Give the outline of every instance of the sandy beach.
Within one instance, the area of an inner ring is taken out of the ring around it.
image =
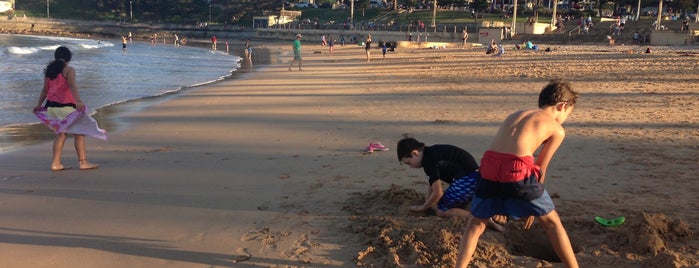
[[[540,44],[552,52],[508,51],[501,57],[486,55],[483,48],[414,49],[401,47],[381,60],[381,50],[374,50],[369,64],[360,46],[338,46],[333,54],[309,40],[304,40],[304,71],[288,71],[291,43],[263,44],[269,50],[282,52],[280,61],[230,79],[151,101],[120,115],[123,130],[111,132],[108,142],[88,138],[88,158],[102,167],[80,172],[70,138],[64,150],[63,164],[74,168],[60,172],[50,172],[50,143],[37,144],[0,155],[0,267],[452,267],[465,221],[410,212],[406,206],[422,203],[427,181],[422,171],[399,165],[394,151],[364,153],[369,142],[379,141],[391,149],[406,134],[429,144],[456,144],[480,159],[503,117],[516,110],[536,107],[538,92],[552,78],[566,78],[582,95],[566,125],[567,137],[550,165],[545,186],[552,196],[573,244],[581,267],[699,267],[699,239],[697,232],[699,201],[696,168],[699,163],[699,50],[695,47],[654,47],[651,54],[642,53],[646,47],[626,46],[565,46]],[[489,229],[481,238],[472,267],[561,267],[539,226],[524,231],[522,221],[510,221],[502,234]],[[627,217],[620,227],[603,227],[593,217]]]

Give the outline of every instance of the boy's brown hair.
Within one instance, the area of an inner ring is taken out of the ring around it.
[[[559,79],[555,79],[550,81],[550,83],[544,87],[540,93],[538,104],[540,109],[547,106],[553,106],[557,104],[562,102],[566,103],[571,106],[575,105],[576,102],[579,96],[579,93],[573,90],[571,85],[569,82]]]

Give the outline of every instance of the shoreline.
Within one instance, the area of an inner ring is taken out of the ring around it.
[[[255,50],[259,56],[254,58],[252,64],[246,61],[245,59],[241,60],[241,67],[222,79],[209,82],[201,85],[185,86],[179,89],[157,95],[122,101],[95,109],[93,116],[99,123],[101,128],[108,130],[108,132],[118,132],[126,130],[126,124],[118,118],[137,111],[152,104],[164,101],[190,90],[232,79],[237,79],[249,72],[262,71],[265,67],[277,61],[279,57],[278,52],[274,52],[267,48],[261,47]],[[5,126],[0,129],[0,154],[8,153],[17,150],[21,150],[22,147],[40,143],[50,142],[54,138],[54,134],[49,131],[44,125],[39,122],[24,124],[16,124]],[[190,42],[189,46],[205,49],[209,49],[209,44],[203,40],[195,40],[194,42]],[[230,43],[231,47],[242,47],[243,41],[235,41]],[[230,50],[229,54],[235,55],[243,58],[238,51]],[[95,38],[87,36],[83,37],[79,36],[70,36],[77,38]]]
[[[447,219],[408,211],[407,206],[422,203],[427,184],[423,172],[396,164],[395,143],[406,133],[428,144],[455,144],[480,157],[504,116],[515,110],[536,107],[536,94],[552,77],[566,77],[582,95],[566,126],[566,139],[549,167],[545,187],[552,195],[582,267],[681,267],[699,264],[695,251],[699,243],[696,186],[693,170],[699,153],[695,105],[699,102],[698,54],[680,54],[674,49],[659,49],[651,55],[624,53],[625,48],[558,46],[550,53],[511,50],[501,57],[486,56],[482,49],[400,49],[381,60],[380,50],[372,50],[373,60],[367,64],[363,48],[355,46],[337,47],[333,54],[311,41],[303,43],[304,71],[287,71],[288,62],[268,65],[264,70],[190,90],[123,117],[130,130],[113,134],[108,142],[89,141],[89,159],[102,165],[97,170],[48,172],[49,146],[43,144],[0,155],[0,214],[7,215],[0,226],[0,250],[9,254],[0,260],[0,266],[73,267],[76,255],[85,267],[201,267],[294,267],[415,266],[452,267],[464,219]],[[559,267],[540,230],[522,231],[520,221],[506,223],[506,233],[484,232],[474,259],[474,267]],[[611,217],[626,216],[626,224],[612,229],[595,224],[594,216]],[[392,151],[364,154],[363,147],[379,140]],[[67,145],[64,151],[64,163],[75,165],[76,158]],[[285,52],[283,59],[288,60],[288,44],[264,47]],[[520,252],[516,248],[534,248],[535,252]]]

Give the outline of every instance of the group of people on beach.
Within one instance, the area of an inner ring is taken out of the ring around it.
[[[479,167],[472,155],[465,150],[454,145],[440,144],[428,146],[412,137],[406,137],[397,143],[397,156],[400,163],[415,168],[422,168],[428,177],[427,195],[423,204],[408,207],[411,211],[422,212],[432,209],[438,217],[461,217],[470,219],[459,245],[456,267],[464,268],[468,266],[475,252],[478,240],[488,226],[500,232],[504,230],[503,224],[509,219],[519,219],[526,218],[525,229],[530,229],[535,217],[546,232],[555,252],[566,267],[579,267],[569,238],[556,211],[552,199],[543,186],[548,165],[565,137],[565,132],[562,124],[572,112],[579,95],[568,82],[556,79],[551,81],[539,93],[538,109],[521,110],[510,114],[500,126],[490,146],[483,155]],[[449,184],[447,188],[443,190],[443,183]],[[538,157],[533,155],[539,150]]]
[[[297,34],[292,44],[293,58],[289,66],[289,71],[291,71],[294,64],[298,62],[299,70],[300,71],[302,70],[301,65],[302,59],[301,42],[302,34]],[[358,44],[363,46],[365,51],[366,59],[367,63],[371,62],[372,36],[371,34],[367,34],[366,38],[363,42]],[[331,36],[329,41],[324,34],[321,38],[321,46],[329,46],[329,53],[332,54],[334,50],[334,44],[336,40]],[[384,60],[386,57],[386,53],[389,49],[389,43],[387,42],[380,41],[379,46],[382,50],[382,56]],[[344,35],[342,38],[342,44],[344,47]],[[393,51],[394,47],[390,49]]]
[[[440,217],[461,217],[470,219],[459,245],[456,267],[467,267],[473,257],[479,238],[488,226],[501,232],[508,220],[526,218],[525,229],[531,228],[535,216],[543,227],[557,255],[566,267],[577,267],[577,262],[569,239],[551,198],[543,185],[549,163],[565,137],[565,131],[562,125],[574,109],[579,95],[568,82],[556,79],[551,81],[539,92],[538,109],[521,110],[510,114],[499,127],[491,144],[481,158],[480,166],[469,152],[454,145],[440,144],[428,146],[412,137],[406,137],[397,143],[397,157],[400,163],[413,168],[422,168],[428,177],[428,186],[426,198],[422,204],[408,207],[411,211],[422,212],[432,209]],[[75,79],[75,70],[68,65],[73,57],[68,47],[61,46],[54,51],[54,59],[44,70],[44,84],[33,112],[41,113],[58,124],[76,112],[89,117],[85,112],[86,108],[80,97]],[[75,149],[78,157],[80,169],[94,169],[100,166],[87,161],[85,136],[95,132],[88,131],[58,131],[53,142],[53,157],[50,169],[56,171],[69,169],[61,163],[62,149],[69,133],[74,134]],[[294,64],[298,62],[298,70],[302,71],[301,44],[302,34],[297,34],[293,46],[294,57],[289,67],[290,72]],[[371,38],[370,34],[365,41],[368,61]],[[59,127],[49,122],[50,127],[55,130]],[[251,46],[247,40],[246,50]],[[443,183],[450,185],[443,189]]]

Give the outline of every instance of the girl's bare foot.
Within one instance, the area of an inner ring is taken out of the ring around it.
[[[99,165],[98,164],[94,164],[89,162],[85,159],[81,159],[79,162],[80,169],[82,170],[95,169],[99,167]]]
[[[51,171],[60,171],[70,169],[70,167],[65,167],[61,164],[57,164],[59,165],[52,165],[51,167]]]

